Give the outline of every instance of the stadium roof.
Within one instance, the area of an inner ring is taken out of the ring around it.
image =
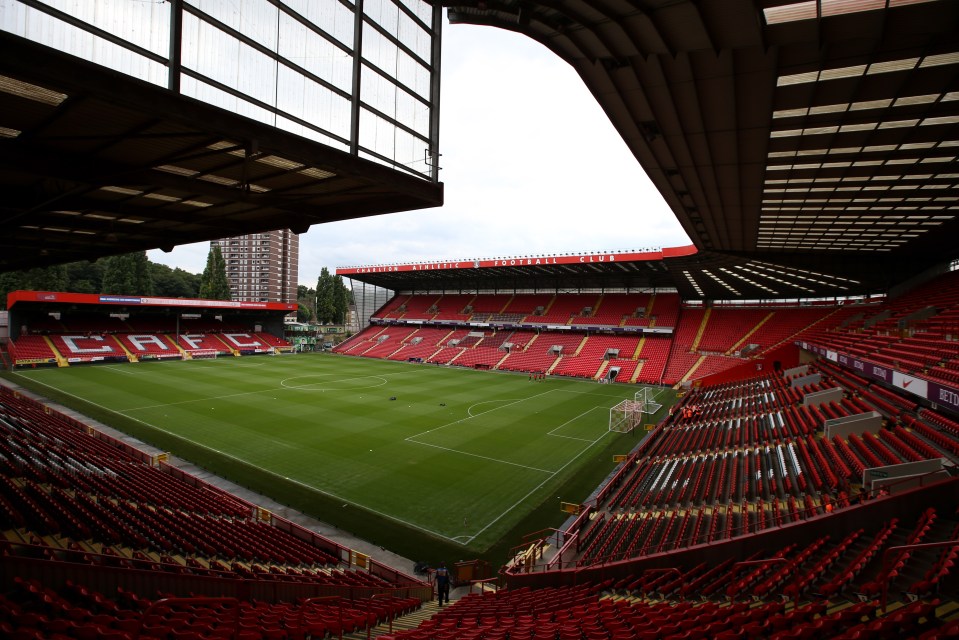
[[[587,289],[676,289],[685,299],[754,299],[838,297],[863,293],[863,281],[818,273],[807,268],[785,264],[783,260],[767,262],[757,257],[746,260],[727,259],[719,252],[699,252],[695,246],[621,251],[432,261],[336,268],[336,274],[391,290],[432,291],[516,290],[525,289],[568,291]]]
[[[700,1],[690,0],[473,0],[434,0],[447,8],[450,22],[493,26],[521,33],[543,44],[576,69],[675,213],[700,253],[687,266],[721,265],[734,271],[759,262],[780,270],[802,269],[856,283],[859,292],[879,292],[959,255],[959,77],[959,2],[918,0]],[[695,276],[706,297],[769,297],[769,292],[737,277],[716,288],[710,275]],[[774,278],[743,276],[771,289],[779,288]],[[642,230],[642,211],[637,207],[635,235]],[[685,295],[695,291],[678,279],[675,283]]]
[[[22,291],[18,290],[7,293],[7,310],[19,310],[24,308],[46,310],[98,311],[104,313],[115,311],[119,308],[125,311],[140,309],[158,312],[169,312],[171,308],[193,313],[207,311],[226,313],[250,312],[261,315],[275,315],[284,316],[297,309],[297,303],[234,301],[109,294],[88,294],[40,291]]]
[[[178,244],[285,228],[301,234],[315,223],[442,205],[443,185],[415,177],[209,105],[0,30],[0,198],[0,272],[155,248],[170,250]]]

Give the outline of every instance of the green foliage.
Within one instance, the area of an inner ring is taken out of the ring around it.
[[[298,285],[297,290],[297,301],[299,306],[298,315],[299,322],[309,322],[316,318],[315,308],[316,302],[316,291],[304,285]]]
[[[0,308],[5,308],[6,296],[9,292],[18,290],[57,291],[86,294],[109,293],[132,295],[160,295],[166,297],[198,298],[200,276],[179,268],[173,269],[167,266],[149,261],[145,251],[90,261],[83,261],[22,271],[0,273]]]
[[[66,287],[68,282],[67,271],[63,265],[37,268],[26,271],[0,272],[0,309],[5,309],[7,294],[13,291],[22,290],[53,291],[68,291]]]
[[[338,275],[333,278],[333,301],[335,318],[334,322],[338,324],[345,324],[347,319],[352,298],[351,292],[345,285],[341,276]]]
[[[157,296],[187,298],[199,298],[200,275],[192,274],[179,268],[172,269],[168,266],[156,263],[151,263],[152,274],[155,286],[155,292]]]
[[[22,272],[5,272],[0,274],[0,304],[0,308],[6,309],[7,296],[10,292],[25,289],[22,285],[24,278]]]
[[[101,293],[127,295],[153,295],[154,292],[152,274],[149,266],[150,262],[145,252],[141,251],[110,257],[103,259],[103,279],[101,285]]]
[[[96,261],[83,261],[66,264],[65,267],[68,281],[67,288],[63,290],[68,292],[89,294],[100,293],[104,275],[104,267],[103,260]]]
[[[203,299],[216,300],[231,300],[230,288],[226,273],[226,265],[219,246],[214,244],[209,251],[206,267],[201,277],[199,291],[199,297]]]
[[[335,288],[335,279],[324,266],[318,279],[316,290],[316,319],[322,324],[328,324],[336,322],[337,318],[336,314],[337,310]]]
[[[305,323],[309,322],[312,317],[312,313],[311,309],[302,302],[298,302],[297,319],[298,322]]]

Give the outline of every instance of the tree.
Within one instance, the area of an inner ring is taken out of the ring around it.
[[[337,324],[346,324],[350,305],[352,298],[351,292],[346,286],[341,276],[338,275],[334,277],[334,310]]]
[[[23,284],[25,289],[36,291],[65,291],[67,286],[67,274],[64,265],[55,265],[53,266],[36,268],[23,272],[24,276]]]
[[[67,277],[67,287],[65,291],[76,293],[85,293],[89,294],[100,293],[103,280],[104,270],[104,265],[102,260],[95,261],[82,261],[70,263],[65,266]]]
[[[145,251],[130,254],[134,272],[134,285],[138,294],[143,295],[154,295],[154,284],[151,267],[151,263]]]
[[[6,309],[7,294],[13,291],[27,289],[24,285],[25,279],[24,273],[20,271],[8,272],[0,273],[0,308]]]
[[[315,290],[304,285],[298,285],[297,290],[297,301],[300,307],[305,307],[308,313],[305,319],[300,321],[307,322],[315,319],[316,290]],[[298,313],[302,314],[302,311]]]
[[[130,294],[134,293],[133,276],[133,270],[129,260],[123,255],[118,256],[111,256],[102,260],[104,269],[103,276],[100,289],[101,293],[112,294]]]
[[[192,298],[198,297],[200,276],[185,271],[179,268],[173,269],[165,265],[155,263],[151,263],[156,295],[167,297]]]
[[[206,267],[201,277],[199,292],[200,298],[214,300],[231,300],[230,286],[226,274],[226,265],[219,246],[214,244],[209,251]]]
[[[316,288],[316,316],[319,323],[328,324],[336,321],[335,292],[334,294],[335,284],[333,276],[329,273],[328,269],[324,267],[321,271]]]
[[[145,251],[141,251],[105,258],[103,262],[103,278],[101,288],[101,293],[127,295],[153,295],[153,282],[150,263]]]
[[[303,323],[309,322],[312,317],[312,312],[310,308],[305,304],[301,300],[298,303],[297,317],[297,321]]]

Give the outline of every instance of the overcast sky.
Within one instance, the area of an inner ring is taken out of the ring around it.
[[[574,70],[541,45],[523,36],[493,28],[445,24],[443,41],[440,146],[445,199],[443,207],[312,226],[300,239],[299,283],[314,287],[321,268],[453,259],[603,251],[649,247],[675,247],[691,242]],[[150,259],[197,273],[204,269],[209,243],[180,246],[169,254],[151,250]]]

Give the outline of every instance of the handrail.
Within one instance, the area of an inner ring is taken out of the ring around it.
[[[392,634],[393,628],[394,611],[392,607],[390,607],[388,620],[389,624],[389,633]],[[392,594],[375,594],[370,598],[371,604],[377,597],[384,597],[392,599],[393,598]],[[367,624],[367,640],[371,639],[372,624]]]
[[[887,608],[889,581],[888,576],[891,570],[889,566],[888,559],[892,553],[906,551],[935,548],[959,546],[959,538],[954,540],[930,543],[920,543],[890,547],[883,552],[881,569],[878,578],[882,585],[881,590],[881,608],[884,614]]]
[[[223,603],[234,604],[233,629],[233,638],[239,633],[240,609],[240,604],[238,598],[228,597],[172,597],[170,598],[163,598],[155,601],[148,606],[141,615],[139,619],[139,623],[133,637],[135,640],[140,637],[144,623],[148,615],[161,606],[171,607],[175,605],[185,604],[190,605]]]
[[[470,581],[469,586],[470,584],[470,589],[469,593],[473,594],[473,585],[480,585],[489,582],[495,582],[500,580],[500,576],[494,576],[494,577],[479,579]]]
[[[782,563],[789,563],[788,559],[784,557],[775,557],[773,558],[743,561],[735,563],[731,566],[731,570],[743,566],[764,565]],[[803,572],[796,572],[796,576],[794,585],[796,586],[796,594],[794,602],[794,609],[799,608],[799,582],[803,575]]]
[[[557,562],[562,566],[562,559],[568,549],[572,546],[577,546],[577,551],[580,535],[580,531],[570,534],[566,543],[561,547],[550,561],[546,563],[545,567],[547,571]]]
[[[919,486],[923,486],[923,479],[933,475],[940,474],[944,472],[948,472],[945,467],[944,468],[932,471],[929,471],[922,474],[902,477],[894,479],[887,483],[882,483],[880,489],[876,490],[871,490],[867,493],[872,497],[876,497],[882,493],[882,489],[892,487],[909,482],[913,482],[919,479]]]
[[[684,574],[676,567],[667,567],[665,568],[655,568],[644,571],[643,575],[663,573],[664,574],[675,574],[680,580]]]
[[[304,619],[305,617],[305,611],[308,605],[313,605],[319,602],[329,600],[336,600],[338,604],[339,640],[343,639],[343,598],[340,596],[318,596],[320,597],[307,598],[301,602],[297,616],[296,637],[303,638],[307,636]]]

